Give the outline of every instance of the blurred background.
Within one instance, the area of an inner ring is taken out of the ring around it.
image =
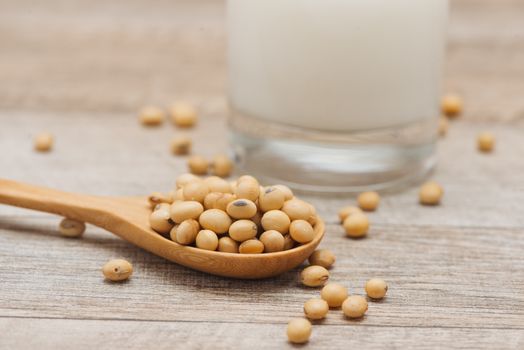
[[[0,110],[119,112],[134,114],[144,104],[165,104],[177,99],[224,103],[226,79],[225,48],[225,0],[158,0],[153,2],[144,0],[111,1],[89,0],[0,0]],[[522,97],[524,86],[524,0],[451,0],[451,10],[445,90],[459,93],[464,96],[466,103],[465,119],[517,121],[524,118],[524,104]],[[6,115],[2,113],[1,122],[8,122]]]
[[[372,214],[373,231],[368,240],[346,240],[336,212],[349,203],[347,198],[309,198],[329,225],[324,244],[337,254],[336,280],[362,286],[369,276],[385,276],[392,285],[391,294],[366,323],[350,329],[351,337],[344,337],[347,322],[335,315],[315,336],[314,348],[336,344],[390,348],[481,348],[518,348],[523,342],[523,295],[524,169],[524,0],[451,0],[448,50],[443,91],[462,95],[466,108],[438,144],[439,164],[433,179],[445,186],[445,205],[430,208],[416,205],[418,188],[383,198],[380,210]],[[0,177],[71,191],[116,196],[147,194],[171,189],[176,175],[186,171],[186,157],[172,156],[169,147],[172,136],[183,131],[166,122],[160,128],[143,128],[136,115],[144,105],[166,106],[177,100],[187,100],[199,106],[200,122],[190,133],[195,154],[212,155],[227,150],[223,120],[226,115],[225,0],[0,0]],[[59,217],[1,205],[0,210],[0,330],[0,348],[63,348],[172,348],[174,344],[194,345],[204,341],[212,349],[267,344],[272,350],[283,345],[283,325],[301,310],[300,300],[313,292],[298,289],[295,272],[262,282],[241,282],[211,277],[178,266],[136,248],[91,225],[81,241],[58,238]],[[100,269],[105,261],[122,256],[134,264],[136,273],[129,284],[117,287],[102,281]],[[476,150],[476,136],[482,130],[489,130],[498,138],[494,154],[482,154]],[[40,153],[33,151],[33,135],[47,130],[56,137],[52,152]]]

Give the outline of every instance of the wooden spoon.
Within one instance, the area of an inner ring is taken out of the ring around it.
[[[7,180],[0,179],[0,203],[57,214],[69,218],[93,224],[109,231],[127,241],[152,253],[184,266],[215,275],[246,279],[257,279],[275,276],[294,268],[299,265],[309,257],[323,238],[325,225],[320,219],[315,226],[316,235],[313,241],[289,250],[275,253],[253,254],[238,254],[210,251],[181,245],[170,240],[153,231],[149,226],[149,216],[151,211],[146,197],[104,197],[69,193]]]

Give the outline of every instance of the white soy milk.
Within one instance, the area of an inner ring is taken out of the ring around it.
[[[439,112],[440,83],[448,5],[448,0],[228,0],[230,93],[231,106],[236,112],[266,121],[312,129],[344,132],[401,126],[437,116]]]

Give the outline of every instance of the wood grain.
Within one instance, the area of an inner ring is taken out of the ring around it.
[[[0,314],[6,316],[28,317],[32,316],[66,318],[222,322],[224,317],[260,323],[285,322],[291,317],[300,316],[303,302],[319,293],[318,289],[300,287],[297,269],[271,280],[239,281],[214,277],[184,268],[142,251],[94,227],[89,227],[83,240],[64,239],[55,233],[59,218],[26,218],[26,223],[3,217],[0,226],[0,273],[4,286],[0,303]],[[365,281],[374,276],[387,279],[390,285],[388,297],[382,302],[370,304],[370,312],[363,322],[345,321],[336,312],[324,323],[345,325],[360,324],[373,326],[502,328],[524,329],[524,275],[520,272],[524,267],[524,260],[521,256],[524,244],[519,238],[520,230],[480,228],[459,229],[390,225],[374,227],[368,239],[352,240],[345,238],[340,225],[330,225],[322,246],[331,248],[337,257],[336,266],[331,271],[331,280],[348,285],[351,293],[362,294]],[[134,263],[135,273],[129,283],[118,285],[104,282],[100,269],[104,262],[113,257],[123,257]],[[28,275],[19,271],[32,271]]]
[[[351,293],[362,294],[366,279],[380,276],[390,283],[389,295],[381,302],[372,302],[366,318],[355,322],[343,319],[339,310],[331,311],[326,321],[315,325],[309,348],[519,349],[524,347],[524,205],[524,103],[521,97],[524,86],[524,3],[520,0],[452,0],[445,89],[463,94],[467,105],[462,119],[452,123],[449,134],[439,142],[439,166],[433,177],[446,188],[443,205],[432,208],[417,205],[416,189],[385,195],[378,211],[369,215],[373,226],[368,238],[359,240],[346,239],[335,215],[340,206],[353,203],[353,198],[309,197],[328,224],[322,246],[333,250],[337,257],[330,279],[349,286]],[[211,0],[143,1],[62,1],[0,0],[0,150],[0,176],[75,192],[114,196],[133,196],[172,188],[176,175],[186,170],[185,158],[169,154],[169,139],[183,132],[168,125],[155,129],[143,129],[137,122],[135,112],[145,103],[164,105],[180,98],[196,103],[202,114],[198,128],[186,132],[193,138],[195,152],[209,156],[226,150],[225,45],[224,2]],[[290,348],[284,337],[285,322],[302,315],[302,303],[319,292],[298,285],[298,268],[272,280],[240,281],[211,276],[190,270],[138,249],[92,225],[81,240],[65,239],[56,233],[60,217],[0,205],[0,345],[1,349],[142,348]],[[127,284],[105,283],[100,269],[109,258],[129,258],[136,270]],[[32,152],[32,136],[43,129],[54,133],[57,147],[49,155]],[[482,130],[491,130],[497,137],[496,151],[482,155],[475,150],[475,135]]]
[[[213,349],[252,348],[269,349],[297,349],[284,340],[284,324],[269,324],[262,327],[258,324],[246,322],[190,322],[105,321],[50,319],[0,318],[0,327],[12,336],[0,340],[0,346],[7,348],[20,348],[21,343],[26,344],[26,348],[41,348],[108,349],[120,348],[124,345],[129,349],[143,349],[155,344],[156,349],[172,349],[173,347],[187,349]],[[327,325],[313,328],[313,337],[306,348],[328,348],[332,349],[353,348],[362,348],[362,344],[374,349],[393,349],[414,348],[424,350],[435,349],[434,337],[439,339],[438,347],[444,349],[478,349],[478,344],[482,343],[486,348],[495,349],[501,348],[501,338],[506,339],[507,348],[522,348],[524,341],[521,331],[509,329],[485,330],[480,334],[469,328],[418,328],[390,327],[388,332],[383,327],[369,326],[350,327],[335,325]]]

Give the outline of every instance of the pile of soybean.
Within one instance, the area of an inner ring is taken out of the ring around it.
[[[148,198],[153,208],[150,218],[150,225],[153,230],[183,245],[194,246],[201,249],[231,253],[254,254],[276,252],[291,249],[298,245],[307,243],[313,240],[316,234],[314,227],[318,220],[315,208],[311,204],[297,198],[289,188],[283,185],[262,187],[256,178],[248,175],[241,176],[235,181],[230,182],[222,178],[215,176],[200,178],[192,174],[183,174],[176,179],[176,189],[167,194],[154,193]]]

